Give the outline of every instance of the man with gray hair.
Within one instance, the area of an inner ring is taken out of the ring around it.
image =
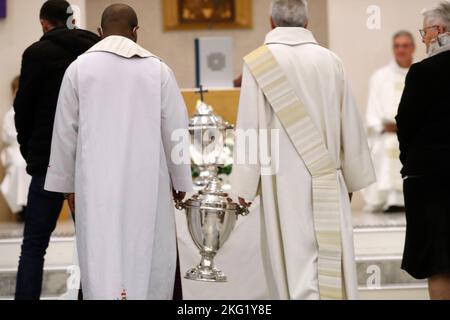
[[[396,118],[401,152],[400,158],[403,165],[402,174],[404,178],[404,193],[406,208],[407,225],[405,247],[402,268],[416,279],[428,279],[430,297],[434,300],[450,300],[450,204],[449,200],[450,188],[450,175],[449,171],[450,155],[450,114],[448,92],[450,85],[449,71],[450,67],[450,2],[446,1],[431,9],[424,11],[424,26],[420,31],[428,52],[429,58],[411,66],[406,81],[406,85]]]
[[[428,55],[435,55],[442,52],[446,51],[447,47],[450,46],[449,34],[450,34],[450,1],[444,1],[439,5],[431,9],[426,10],[423,12],[424,20],[424,28],[420,30],[423,41],[427,48]]]
[[[288,0],[284,1],[273,1],[271,5],[271,19],[273,28],[280,27],[301,27],[305,28],[308,24],[308,5],[306,1],[302,0]]]
[[[262,197],[261,237],[266,277],[272,298],[285,300],[344,299],[357,299],[357,284],[354,254],[350,194],[373,183],[375,178],[365,132],[341,62],[337,56],[317,43],[312,33],[308,29],[308,8],[306,0],[279,0],[272,3],[271,22],[273,29],[266,37],[265,45],[245,57],[242,88],[237,127],[237,139],[231,189],[240,199],[241,205],[248,206],[258,196]],[[253,133],[258,135],[257,146],[241,144],[240,134]],[[272,163],[266,163],[265,159],[272,159]]]
[[[408,31],[402,30],[393,35],[392,44],[394,59],[387,65],[376,71],[370,80],[369,95],[367,110],[367,120],[369,140],[377,176],[377,182],[364,191],[364,197],[366,201],[365,211],[391,213],[404,212],[403,180],[400,174],[401,166],[399,159],[399,148],[395,118],[405,84],[405,79],[410,67],[414,61],[415,43],[414,36]]]

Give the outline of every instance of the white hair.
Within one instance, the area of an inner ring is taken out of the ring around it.
[[[309,19],[308,14],[308,5],[306,0],[273,0],[271,7],[271,15],[274,22],[277,27],[306,27]]]
[[[446,31],[450,31],[450,1],[443,1],[438,5],[433,8],[429,9],[425,9],[422,14],[423,14],[426,24],[430,26],[433,25],[437,25],[445,27]]]

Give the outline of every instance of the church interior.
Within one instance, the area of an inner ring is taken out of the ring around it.
[[[162,59],[174,71],[191,117],[195,114],[198,100],[202,98],[219,116],[232,125],[236,123],[240,91],[239,86],[244,56],[262,44],[266,34],[270,31],[269,10],[271,0],[202,1],[121,0],[135,9],[139,17],[138,43]],[[308,26],[320,45],[333,51],[343,60],[361,115],[365,119],[369,97],[370,80],[375,71],[393,61],[392,36],[401,30],[411,31],[416,44],[414,62],[427,58],[419,31],[422,26],[422,9],[438,4],[439,0],[309,0],[310,22]],[[406,220],[404,212],[368,212],[364,194],[360,192],[354,195],[352,204],[353,214],[355,255],[360,298],[366,300],[429,300],[427,281],[413,279],[401,268],[405,240]],[[228,276],[228,282],[219,284],[197,282],[183,279],[184,299],[191,300],[269,300],[268,289],[265,285],[259,238],[260,220],[260,202],[256,199],[247,218],[239,218],[231,236],[217,255],[216,262]],[[20,72],[22,54],[27,47],[42,36],[38,15],[43,0],[6,0],[6,11],[0,22],[0,124],[12,105],[11,82]],[[50,243],[45,262],[42,299],[53,300],[71,299],[70,280],[74,273],[75,229],[69,209],[65,204]],[[13,299],[23,229],[20,214],[14,214],[4,197],[0,195],[0,301]],[[79,27],[97,33],[102,11],[115,0],[68,0],[76,9],[75,16]],[[181,273],[199,261],[198,251],[190,236],[185,215],[178,210],[176,218]],[[210,51],[207,40],[212,38],[225,39],[223,52],[206,62],[213,72],[215,67],[226,70],[220,75],[228,85],[207,85],[212,75],[200,69],[203,48]],[[0,168],[0,181],[6,177],[6,169],[3,164]],[[227,183],[227,173],[222,178]],[[7,147],[3,143],[1,151]]]

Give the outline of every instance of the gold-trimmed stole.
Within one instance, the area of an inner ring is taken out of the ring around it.
[[[322,300],[341,300],[345,298],[343,280],[342,255],[341,224],[340,213],[341,209],[338,171],[331,157],[321,134],[314,124],[307,110],[295,92],[287,77],[268,46],[264,45],[244,58],[246,63],[268,101],[271,105],[297,151],[305,163],[312,177],[313,189],[313,206],[315,226],[315,232],[318,245],[318,276],[320,295]]]

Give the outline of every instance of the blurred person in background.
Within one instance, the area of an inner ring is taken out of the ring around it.
[[[1,154],[1,161],[6,170],[4,178],[0,186],[0,189],[7,203],[13,214],[17,215],[18,221],[24,221],[29,186],[30,184],[31,178],[26,171],[26,164],[20,152],[20,147],[17,138],[17,132],[14,121],[14,109],[11,107],[5,115],[3,122],[2,140],[4,144],[4,148]],[[13,98],[15,97],[19,86],[19,75],[12,82],[11,86]]]
[[[370,88],[367,112],[368,136],[377,177],[377,182],[363,191],[366,204],[365,211],[372,212],[383,212],[387,213],[404,212],[403,181],[400,171],[402,166],[399,157],[399,145],[397,137],[397,128],[395,122],[395,118],[405,85],[405,79],[410,67],[413,63],[416,46],[414,36],[408,31],[399,31],[393,37],[393,50],[395,59],[391,63],[375,72],[370,81]]]

